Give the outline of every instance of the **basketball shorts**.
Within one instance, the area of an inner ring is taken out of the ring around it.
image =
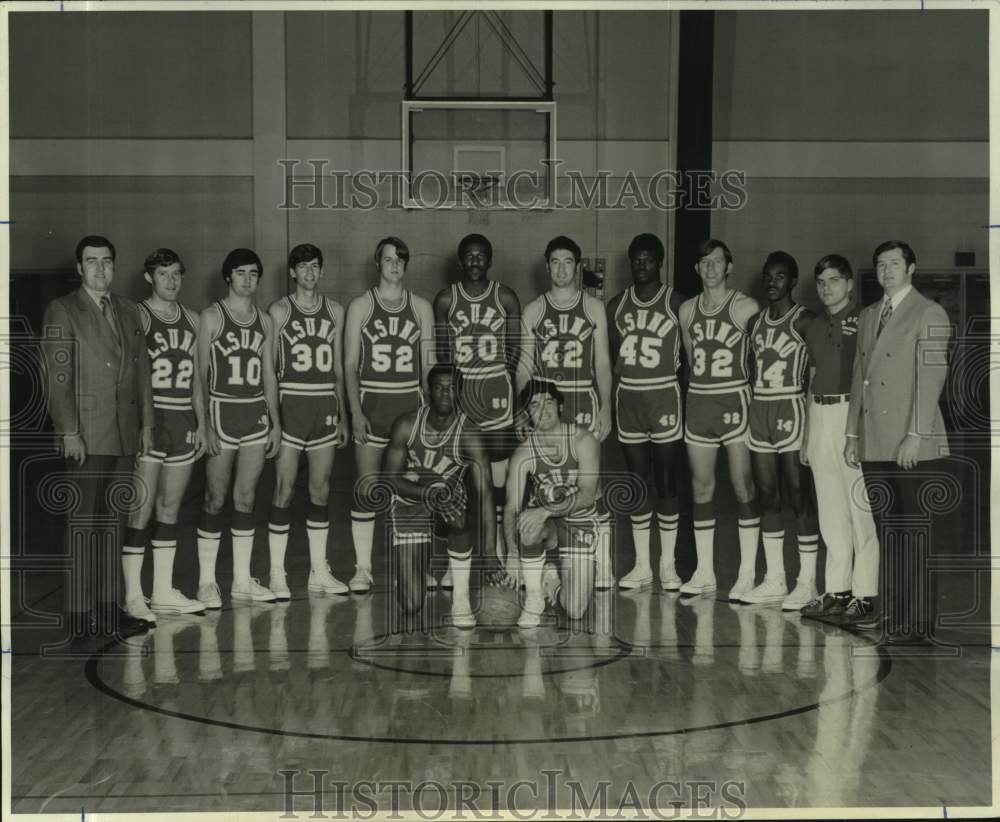
[[[745,442],[748,425],[750,391],[748,385],[740,388],[720,393],[698,393],[689,389],[685,417],[685,442],[689,444],[712,446],[725,445],[734,442]]]
[[[756,397],[751,401],[748,443],[750,449],[757,452],[778,453],[801,450],[803,445],[806,409],[804,395],[780,397]]]
[[[553,518],[549,520],[550,529],[549,533],[550,543],[549,547],[557,547],[560,557],[592,557],[596,554],[598,525],[597,516],[591,515]]]
[[[483,431],[492,431],[501,430],[511,427],[513,423],[513,390],[508,373],[504,371],[493,375],[482,377],[464,376],[461,389],[460,406],[463,413]]]
[[[209,410],[211,423],[220,440],[220,445],[223,449],[232,450],[247,446],[262,444],[266,442],[269,429],[269,419],[266,401],[262,396],[246,401],[211,398]]]
[[[666,386],[642,389],[619,384],[616,394],[616,419],[619,441],[625,444],[666,443],[680,439],[682,435],[682,420],[680,386],[675,382]]]
[[[196,450],[195,443],[198,425],[193,408],[168,408],[154,407],[153,448],[139,459],[143,461],[161,463],[168,466],[179,466],[188,465],[194,462]]]
[[[467,530],[465,514],[468,503],[467,492],[463,481],[449,482],[447,493],[429,494],[426,500],[416,501],[397,496],[393,498],[388,515],[392,545],[413,545],[431,542],[436,531],[440,534]]]
[[[316,394],[280,393],[280,411],[282,427],[281,444],[298,450],[311,451],[335,446],[340,429],[339,406],[336,394]]]
[[[599,405],[598,397],[594,388],[579,390],[561,389],[564,397],[561,416],[561,421],[565,423],[575,423],[593,433],[596,427]]]
[[[402,391],[380,391],[362,388],[360,394],[362,410],[371,425],[372,435],[368,442],[378,447],[385,447],[390,443],[392,426],[398,417],[415,410],[421,405],[423,397],[421,389],[416,387]]]

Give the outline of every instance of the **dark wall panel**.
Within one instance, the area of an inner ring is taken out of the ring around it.
[[[855,140],[878,141],[917,140],[988,140],[988,20],[986,11],[914,11],[834,11],[716,12],[714,123],[716,140]]]
[[[12,86],[11,131],[13,138],[243,138],[252,136],[252,83],[250,14],[244,13],[103,12],[90,14],[14,13],[10,15],[10,55]]]
[[[117,251],[114,291],[138,299],[149,292],[142,276],[142,262],[150,252],[161,246],[173,248],[187,264],[182,301],[198,310],[225,293],[220,271],[222,261],[230,249],[253,244],[253,182],[246,177],[21,177],[11,177],[11,207],[18,220],[11,227],[11,270],[16,273],[36,272],[40,275],[75,270],[75,245],[86,234],[101,234],[115,244]],[[265,260],[266,275],[277,275],[284,267]]]

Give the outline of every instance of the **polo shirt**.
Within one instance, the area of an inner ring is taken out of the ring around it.
[[[859,302],[852,301],[840,311],[833,315],[826,312],[814,319],[807,328],[805,338],[812,366],[816,369],[810,385],[811,394],[849,394],[851,385],[853,365],[857,344],[858,321],[861,309]]]

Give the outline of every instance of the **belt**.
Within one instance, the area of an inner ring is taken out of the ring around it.
[[[815,403],[823,405],[831,405],[850,401],[850,396],[849,392],[844,394],[812,394]]]

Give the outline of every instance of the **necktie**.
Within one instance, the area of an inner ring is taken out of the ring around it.
[[[885,326],[889,320],[892,314],[892,301],[890,300],[886,302],[880,316],[877,333],[877,337],[880,336]]]
[[[116,325],[110,299],[107,295],[101,298],[101,308],[103,316],[110,326],[116,343],[119,341],[119,334]]]

